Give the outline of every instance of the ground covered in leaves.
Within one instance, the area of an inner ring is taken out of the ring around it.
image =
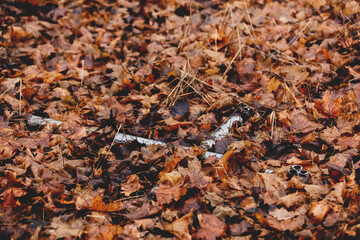
[[[359,107],[360,103],[360,39],[359,24],[360,4],[356,1],[320,0],[283,1],[157,0],[139,1],[117,0],[51,0],[3,0],[0,4],[0,234],[2,239],[215,239],[219,238],[232,239],[360,239],[359,203],[360,145]],[[227,119],[237,114],[244,120],[232,125],[227,136],[209,150],[224,154],[223,158],[204,157],[205,150],[199,146]],[[167,146],[145,146],[137,142],[113,143],[116,132],[163,141]],[[31,125],[27,120],[33,115],[60,120],[62,124]],[[309,174],[309,179],[287,175],[293,165],[302,166]]]

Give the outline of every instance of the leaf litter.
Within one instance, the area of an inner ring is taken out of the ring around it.
[[[357,1],[312,1],[209,1],[135,1],[119,0],[111,1],[5,0],[0,5],[0,234],[5,239],[223,239],[288,239],[358,239],[360,234],[359,209],[359,128],[360,70],[358,66],[360,46],[359,21],[360,5]],[[287,174],[293,165],[298,165],[310,175],[307,181]],[[149,138],[154,144],[146,144]]]

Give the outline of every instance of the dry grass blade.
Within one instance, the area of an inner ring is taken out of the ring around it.
[[[189,94],[189,89],[190,89],[200,96],[209,106],[210,102],[203,90],[202,86],[204,82],[197,78],[195,74],[196,73],[191,73],[191,68],[189,63],[188,61],[184,63],[183,70],[180,70],[180,72],[181,78],[179,79],[177,84],[172,90],[164,102],[166,106],[171,107],[175,104],[180,97]]]

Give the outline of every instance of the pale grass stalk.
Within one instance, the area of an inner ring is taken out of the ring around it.
[[[290,90],[286,83],[282,84],[286,87],[285,88],[290,94],[294,100],[296,104],[297,105],[295,106],[300,108],[304,105],[302,104],[301,104],[299,100],[298,100],[293,92],[293,91]]]
[[[249,32],[250,34],[254,40],[254,42],[257,46],[258,44],[258,42],[256,38],[255,37],[255,33],[252,22],[249,11],[247,7],[246,1],[244,0],[243,0],[246,11],[249,21],[251,30],[252,30],[253,34],[252,35],[250,29]],[[245,26],[247,29],[246,23]]]
[[[19,101],[19,114],[21,117],[22,113],[21,109],[22,105],[21,103],[22,99],[22,79],[20,79],[20,86]]]
[[[227,69],[226,70],[223,74],[220,80],[220,82],[222,82],[225,76],[230,69],[233,63],[238,56],[241,52],[241,51],[244,46],[245,45],[241,45],[237,52],[233,58],[228,65]]]
[[[84,78],[84,67],[85,63],[83,59],[81,62],[82,64],[81,79],[81,86],[83,86]]]
[[[274,140],[274,133],[276,125],[276,115],[275,111],[272,111],[272,113],[270,115],[271,131],[271,140]]]
[[[311,21],[312,23],[312,21],[311,17],[308,21],[302,28],[298,33],[294,39],[287,44],[287,46],[281,49],[280,52],[287,50],[293,43],[299,39],[300,35],[310,23]]]
[[[109,153],[112,147],[115,142],[115,137],[114,138],[108,150],[108,154]],[[120,124],[115,135],[116,137],[116,133],[117,135],[119,133],[121,128],[122,128],[122,126],[124,125]]]
[[[1,97],[5,94],[10,90],[15,87],[15,86],[21,79],[22,78],[17,78],[15,82],[3,92],[0,96]]]

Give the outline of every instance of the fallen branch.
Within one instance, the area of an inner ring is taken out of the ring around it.
[[[205,147],[202,148],[209,149],[215,144],[215,140],[219,140],[227,135],[230,127],[236,121],[242,122],[242,118],[239,116],[233,116],[230,118],[214,132],[211,136],[214,139],[206,140],[200,145]],[[148,146],[153,145],[157,145],[166,146],[166,143],[161,141],[149,139],[144,138],[126,134],[122,133],[117,133],[114,138],[114,142],[119,143],[126,143],[132,141],[137,141],[141,144]],[[64,122],[48,118],[44,118],[37,116],[32,115],[28,119],[28,125],[33,126],[45,125],[47,123],[53,123],[57,125],[60,125]],[[220,159],[224,156],[222,154],[206,151],[204,155],[205,159],[211,156],[214,156]]]

